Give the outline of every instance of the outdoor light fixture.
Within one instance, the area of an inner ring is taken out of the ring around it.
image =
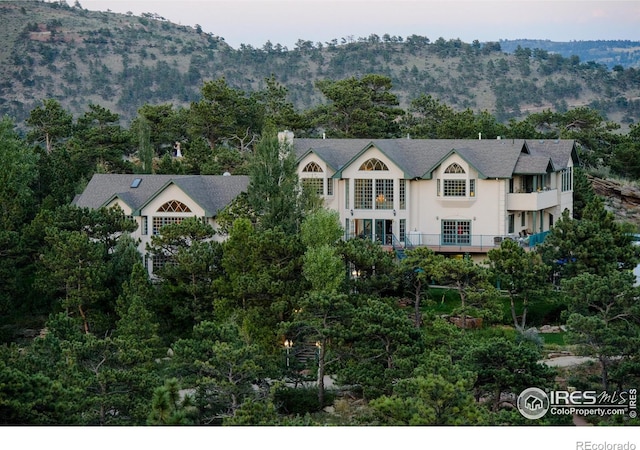
[[[353,216],[354,212],[352,208],[350,211],[351,216]]]
[[[287,340],[284,341],[284,346],[286,349],[286,363],[287,369],[290,365],[290,350],[293,346],[293,341],[287,339]]]
[[[396,211],[394,208],[393,212],[393,216],[396,216]]]

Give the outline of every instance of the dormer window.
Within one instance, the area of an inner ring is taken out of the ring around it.
[[[376,158],[372,158],[364,162],[361,166],[359,170],[364,171],[387,171],[389,170],[385,163],[380,160]]]
[[[161,206],[157,211],[160,212],[183,212],[190,213],[191,211],[189,207],[183,203],[177,200],[172,200],[167,202]]]
[[[466,188],[467,180],[461,179],[443,179],[443,195],[446,197],[466,197],[467,193]]]
[[[456,198],[461,198],[476,197],[476,179],[470,178],[463,166],[456,162],[453,162],[444,169],[442,178],[437,180],[437,196]]]
[[[457,163],[452,163],[446,168],[444,173],[447,174],[464,174],[466,173],[464,169]]]
[[[310,162],[304,167],[303,172],[319,173],[323,173],[323,169],[315,162]]]
[[[306,176],[300,178],[301,183],[303,187],[310,191],[315,193],[320,196],[324,195],[324,171],[321,166],[317,163],[312,161],[305,166],[302,171]],[[332,192],[328,194],[328,195],[332,195]]]

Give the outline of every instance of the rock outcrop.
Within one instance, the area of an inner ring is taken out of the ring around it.
[[[623,184],[616,181],[597,178],[592,176],[588,176],[595,193],[604,199],[606,209],[612,212],[617,220],[632,223],[640,227],[640,188],[627,184]]]

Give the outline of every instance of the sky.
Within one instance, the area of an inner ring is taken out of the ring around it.
[[[342,0],[78,0],[83,9],[135,14],[154,13],[174,23],[191,26],[200,25],[204,31],[223,38],[228,44],[237,49],[243,43],[260,49],[267,41],[293,49],[298,40],[326,43],[334,39],[338,40],[388,34],[405,38],[413,34],[428,37],[432,42],[441,37],[447,40],[458,39],[471,44],[476,39],[483,42],[505,39],[545,39],[553,41],[590,40],[640,40],[640,1],[592,0]],[[67,0],[68,5],[73,5],[76,0]]]

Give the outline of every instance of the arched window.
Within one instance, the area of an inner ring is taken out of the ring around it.
[[[467,198],[476,196],[476,180],[469,177],[465,170],[460,164],[453,162],[444,169],[444,175],[441,179],[437,179],[437,196],[450,197]]]
[[[450,174],[462,174],[466,173],[464,169],[458,164],[456,163],[452,163],[445,169],[445,173]]]
[[[304,167],[303,172],[307,172],[322,173],[323,171],[321,167],[315,162],[310,162]]]
[[[172,201],[167,202],[161,206],[157,211],[160,212],[183,212],[190,213],[191,211],[189,207],[183,203],[179,201],[175,200],[170,200]]]
[[[389,170],[385,163],[380,160],[376,158],[372,158],[364,162],[361,166],[359,170],[364,171],[387,171]]]

